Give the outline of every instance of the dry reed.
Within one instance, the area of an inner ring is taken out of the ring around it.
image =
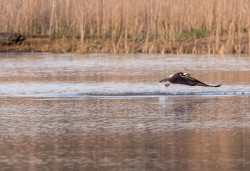
[[[250,0],[146,0],[45,0],[0,0],[0,32],[17,32],[29,35],[37,34],[46,35],[52,35],[58,37],[64,37],[79,38],[78,47],[88,48],[94,41],[96,47],[109,52],[118,53],[123,52],[170,53],[186,53],[190,52],[197,53],[237,53],[250,52],[250,32]],[[199,37],[194,31],[203,30],[204,34]]]

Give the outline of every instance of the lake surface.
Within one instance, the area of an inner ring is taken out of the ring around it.
[[[150,171],[171,170],[249,170],[250,164],[250,57],[225,56],[163,55],[136,55],[120,56],[97,54],[85,55],[67,54],[31,53],[0,53],[0,170],[35,170],[39,171],[48,170],[108,170],[127,170],[131,171],[146,170]],[[220,88],[191,87],[176,85],[172,85],[166,88],[158,83],[158,81],[175,72],[188,72],[192,76],[212,85],[223,83]]]

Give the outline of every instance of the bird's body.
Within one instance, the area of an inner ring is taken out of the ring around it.
[[[177,72],[179,73],[176,73],[172,75],[171,76],[159,81],[160,83],[164,83],[166,85],[164,86],[169,86],[171,84],[182,84],[192,86],[196,86],[213,87],[220,87],[221,85],[221,84],[213,86],[206,84],[190,76],[190,74],[181,72]]]

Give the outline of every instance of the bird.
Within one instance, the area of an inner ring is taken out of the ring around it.
[[[222,84],[214,85],[209,85],[202,82],[192,77],[191,77],[189,73],[178,72],[174,74],[173,74],[166,78],[159,81],[160,83],[164,83],[167,88],[170,84],[181,84],[191,86],[196,86],[213,87],[220,87],[221,85]]]

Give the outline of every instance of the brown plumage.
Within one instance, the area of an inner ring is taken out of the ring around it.
[[[190,76],[190,74],[181,72],[177,72],[179,73],[176,73],[172,75],[171,76],[159,81],[161,83],[165,83],[165,86],[169,86],[171,84],[169,83],[176,84],[182,84],[192,86],[196,86],[213,87],[220,87],[221,85],[222,84],[216,85],[209,85],[202,82]]]

